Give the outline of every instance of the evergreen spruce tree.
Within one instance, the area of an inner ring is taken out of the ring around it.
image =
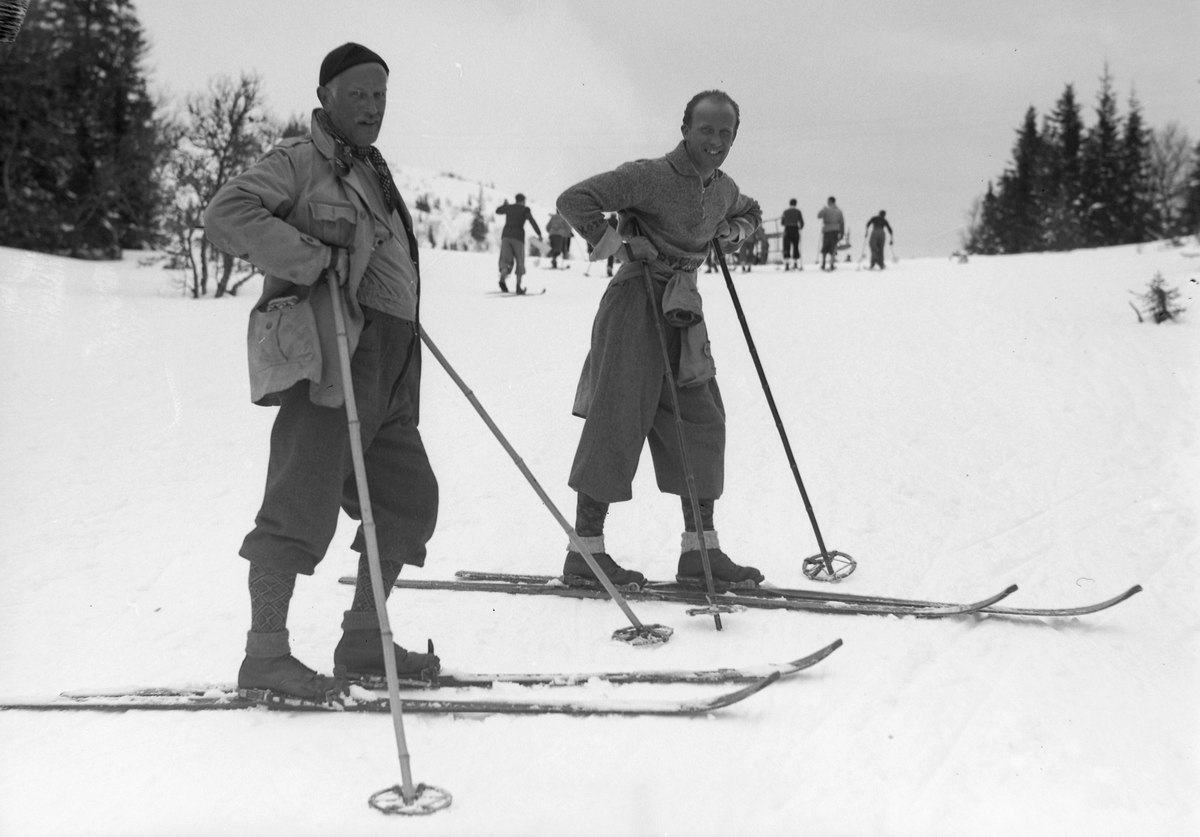
[[[0,122],[3,139],[3,190],[0,194],[0,241],[8,245],[78,256],[119,258],[122,248],[135,248],[151,243],[161,196],[153,178],[164,150],[142,68],[147,45],[129,0],[43,0],[31,3],[21,36],[0,55]]]
[[[1123,174],[1121,159],[1121,122],[1112,85],[1112,79],[1106,64],[1097,99],[1096,122],[1087,133],[1082,149],[1081,182],[1081,213],[1083,224],[1083,244],[1090,247],[1111,245],[1121,241],[1123,221],[1121,208],[1124,192],[1121,180]]]
[[[1042,189],[1040,174],[1043,157],[1042,140],[1038,130],[1036,110],[1031,106],[1027,111],[1013,150],[1013,164],[1001,177],[999,185],[999,213],[1000,227],[997,231],[1003,253],[1026,252],[1039,249],[1039,205]]]
[[[993,189],[993,184],[989,181],[986,192],[966,236],[963,248],[968,254],[995,255],[1003,252],[998,232],[1001,224],[999,201]]]
[[[1140,101],[1132,94],[1129,101],[1129,112],[1124,124],[1124,133],[1119,153],[1120,185],[1121,193],[1118,215],[1122,227],[1120,235],[1114,243],[1139,243],[1153,239],[1155,231],[1161,226],[1152,197],[1149,175],[1150,163],[1150,133],[1143,123]]]
[[[1081,154],[1084,128],[1080,107],[1075,97],[1073,86],[1068,84],[1059,99],[1043,133],[1045,160],[1044,183],[1046,190],[1042,200],[1040,226],[1046,250],[1069,250],[1080,246],[1082,240],[1080,214],[1081,190],[1080,184]]]

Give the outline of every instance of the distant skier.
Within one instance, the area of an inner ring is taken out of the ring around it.
[[[751,272],[752,266],[758,264],[765,264],[769,250],[769,241],[765,232],[760,225],[748,238],[743,241],[738,250],[739,260],[743,272]]]
[[[793,267],[798,270],[803,270],[800,251],[801,230],[804,226],[804,220],[801,212],[797,207],[797,200],[793,198],[789,202],[789,207],[783,211],[781,218],[783,229],[783,259],[785,271]]]
[[[520,281],[525,273],[524,237],[524,224],[528,221],[540,241],[542,237],[541,231],[529,208],[525,204],[525,196],[519,192],[515,197],[515,204],[510,204],[506,201],[496,210],[496,214],[506,215],[506,221],[501,234],[501,245],[499,259],[499,286],[502,292],[508,292],[506,280],[515,267],[516,282],[515,287],[515,294],[525,294]]]
[[[758,569],[736,565],[720,548],[713,522],[714,502],[723,493],[726,416],[716,380],[695,280],[714,236],[731,248],[750,236],[762,220],[758,203],[741,194],[733,180],[720,170],[738,131],[739,108],[727,94],[713,89],[696,95],[685,107],[679,145],[663,157],[627,163],[568,188],[557,200],[558,210],[593,248],[593,261],[616,255],[625,260],[602,298],[591,332],[591,347],[579,381],[573,412],[585,420],[568,483],[577,492],[576,531],[615,585],[644,584],[644,574],[620,567],[606,551],[602,529],[610,503],[632,499],[632,482],[643,447],[648,440],[660,491],[682,497],[684,528],[676,578],[704,582],[699,540],[703,536],[717,581],[753,585],[764,580]],[[695,521],[681,459],[655,319],[667,312],[668,330],[690,463],[701,504],[701,521]],[[595,578],[582,556],[569,547],[562,573],[568,577]],[[652,272],[655,299],[647,301],[643,267]],[[606,224],[605,212],[618,212],[618,228]]]
[[[894,234],[886,218],[886,212],[882,210],[867,222],[866,232],[871,252],[870,270],[877,266],[881,269],[885,269],[884,247],[885,237],[890,239],[890,243],[894,244]]]
[[[549,254],[552,269],[558,269],[557,260],[560,255],[565,258],[568,238],[571,234],[570,225],[557,213],[552,213],[547,224],[546,230],[549,238],[551,249]]]
[[[321,64],[317,93],[322,106],[313,112],[310,135],[286,139],[218,192],[205,212],[205,232],[222,251],[244,257],[265,273],[262,296],[250,314],[250,396],[256,404],[279,407],[273,426],[263,503],[239,553],[249,561],[250,629],[237,685],[324,703],[342,687],[341,676],[384,675],[385,658],[361,527],[352,548],[360,553],[356,588],[333,657],[335,678],[315,673],[291,655],[287,619],[297,574],[311,575],[324,557],[337,527],[340,507],[355,519],[361,516],[352,466],[335,338],[332,293],[343,294],[350,312],[347,325],[353,378],[377,532],[385,597],[405,564],[423,566],[438,512],[438,486],[417,427],[422,353],[417,315],[420,274],[412,221],[382,154],[375,148],[385,110],[388,67],[380,56],[359,44],[347,43],[329,53]],[[438,657],[393,647],[398,672],[411,678],[438,673]]]
[[[822,231],[821,270],[836,270],[838,243],[846,233],[843,212],[837,207],[835,198],[831,195],[827,201],[827,205],[818,212],[817,217],[823,221]],[[829,266],[826,267],[827,256]]]

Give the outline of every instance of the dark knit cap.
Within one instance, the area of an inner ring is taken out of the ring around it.
[[[319,85],[324,86],[335,77],[354,66],[370,63],[376,63],[382,66],[386,73],[391,74],[386,63],[378,54],[359,44],[352,42],[348,42],[331,51],[325,58],[320,66]]]

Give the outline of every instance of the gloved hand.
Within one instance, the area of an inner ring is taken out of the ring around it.
[[[643,236],[634,236],[626,241],[620,252],[626,260],[639,261],[652,261],[658,257],[659,252],[650,240]]]
[[[349,279],[350,270],[348,249],[332,246],[330,248],[329,260],[325,269],[326,274],[340,286],[345,286]]]

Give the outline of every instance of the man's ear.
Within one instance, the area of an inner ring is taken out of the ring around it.
[[[324,108],[328,106],[328,101],[331,95],[329,88],[326,86],[318,86],[317,92],[318,99],[322,106]]]

